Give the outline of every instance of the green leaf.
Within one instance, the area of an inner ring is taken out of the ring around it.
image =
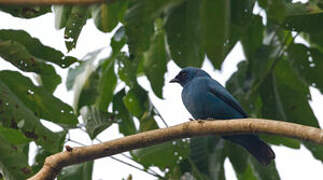
[[[126,33],[128,38],[128,42],[129,50],[130,54],[135,56],[135,58],[141,57],[143,52],[149,48],[150,40],[151,36],[153,35],[154,29],[153,23],[156,18],[158,18],[163,11],[182,2],[182,0],[157,0],[153,1],[149,0],[136,0],[131,2],[125,16],[125,23]]]
[[[200,67],[204,59],[204,52],[202,48],[201,37],[200,7],[201,2],[197,1],[186,1],[182,4],[172,9],[169,13],[165,27],[167,35],[167,40],[170,52],[173,59],[175,63],[181,67],[191,66],[195,66]]]
[[[322,32],[323,26],[323,24],[321,23],[323,20],[323,13],[312,13],[314,14],[309,14],[293,15],[287,16],[283,23],[283,27],[289,30],[293,31],[311,33],[317,33]]]
[[[112,48],[112,52],[115,57],[118,53],[119,53],[122,48],[126,43],[127,39],[126,41],[126,36],[125,27],[123,26],[121,26],[115,33],[112,38],[111,40],[111,44],[110,45]]]
[[[126,83],[126,85],[130,87],[134,87],[137,83],[136,77],[138,66],[138,59],[130,58],[123,52],[122,52],[118,54],[116,58],[118,66],[118,73],[120,80],[121,80]]]
[[[115,119],[119,126],[119,132],[125,135],[125,136],[133,134],[135,134],[137,130],[136,129],[132,116],[127,109],[123,101],[123,98],[126,96],[125,89],[123,89],[114,95],[113,100],[113,110],[115,117]]]
[[[19,43],[33,56],[43,61],[51,62],[63,68],[69,67],[69,66],[74,63],[78,61],[75,57],[67,56],[66,56],[61,52],[55,49],[48,46],[44,45],[37,39],[30,36],[27,32],[20,30],[0,30],[0,43],[2,39],[2,41],[11,40]]]
[[[220,69],[225,57],[225,44],[228,37],[229,26],[230,22],[230,1],[224,0],[202,0],[201,11],[201,18],[204,48],[208,57],[216,69]]]
[[[233,167],[237,177],[240,180],[257,180],[257,179],[253,173],[252,169],[249,163],[248,162],[249,157],[250,159],[250,154],[245,150],[241,147],[236,144],[226,141],[225,144],[225,149],[228,157]]]
[[[262,45],[264,30],[264,26],[262,23],[262,17],[258,15],[256,15],[249,19],[251,20],[250,24],[246,29],[246,35],[242,37],[242,42],[241,40],[244,49],[244,53],[246,54],[247,59],[251,59],[252,57],[256,52]]]
[[[257,178],[257,180],[280,180],[280,176],[279,175],[276,167],[274,162],[265,167],[261,165],[260,164],[256,159],[250,158],[249,161],[252,167],[254,174]]]
[[[57,30],[61,29],[65,27],[68,19],[71,12],[72,6],[66,5],[53,5],[53,9],[55,14],[55,27]]]
[[[164,75],[167,70],[167,63],[168,59],[166,51],[165,39],[165,35],[164,31],[161,30],[155,34],[152,40],[152,44],[149,49],[145,54],[144,52],[144,60],[143,64],[144,68],[144,71],[149,80],[153,90],[156,95],[160,98],[162,98],[162,88],[164,85]]]
[[[0,125],[0,138],[1,136],[4,140],[5,138],[7,142],[11,144],[17,145],[21,144],[25,144],[31,141],[31,139],[25,137],[23,133],[18,130],[10,128],[7,128]]]
[[[86,131],[89,135],[91,139],[93,139],[100,133],[107,128],[114,122],[113,120],[113,116],[111,113],[100,111],[97,107],[93,106],[86,106],[81,109],[81,115],[85,125]]]
[[[1,135],[0,136],[0,165],[1,173],[5,179],[11,180],[12,179],[22,180],[26,179],[30,176],[32,175],[32,170],[30,166],[28,164],[28,157],[23,151],[25,144],[21,145],[18,145],[10,143],[6,138]]]
[[[44,88],[35,86],[30,79],[23,76],[19,73],[14,71],[0,71],[0,80],[6,87],[10,89],[14,96],[17,98],[34,113],[37,117],[65,126],[73,127],[77,123],[77,119],[73,112],[71,107],[55,97],[51,94]],[[19,105],[17,105],[14,109],[19,109]],[[4,96],[8,95],[4,91]]]
[[[93,166],[94,162],[92,161],[87,161],[89,162],[74,165],[67,167],[64,168],[61,172],[58,177],[58,180],[88,180],[92,179]]]
[[[50,92],[53,92],[61,81],[61,77],[60,76],[56,74],[54,67],[45,63],[31,55],[26,49],[26,48],[19,43],[14,41],[0,41],[0,57],[8,61],[15,66],[23,71],[28,72],[34,72],[40,75],[40,79],[39,83],[44,87]]]
[[[322,57],[323,59],[323,53],[321,53],[318,49],[312,48],[307,48],[305,45],[301,44],[293,44],[289,46],[288,51],[288,56],[293,66],[297,71],[299,76],[306,82],[308,86],[312,86],[319,89],[322,94],[323,90],[323,79],[319,77],[323,68]]]
[[[117,26],[118,22],[122,21],[127,8],[128,1],[117,1],[117,2],[106,4],[107,3],[103,4],[94,5],[91,7],[91,11],[92,17],[97,28],[102,31],[105,32],[110,32]]]
[[[127,93],[127,94],[123,99],[123,101],[128,110],[135,116],[138,118],[141,118],[144,114],[147,108],[148,110],[152,107],[149,106],[151,105],[149,100],[148,98],[147,91],[138,86],[134,87],[136,88],[130,89]]]
[[[40,16],[49,12],[51,12],[51,10],[50,6],[16,6],[4,5],[0,5],[0,10],[11,14],[12,16],[17,17],[30,19],[28,18],[34,18]]]
[[[190,158],[192,162],[197,169],[197,171],[210,178],[211,179],[216,179],[220,180],[225,179],[224,174],[224,169],[223,165],[225,157],[224,140],[216,137],[214,136],[210,136],[206,137],[197,137],[191,138],[191,142],[190,146],[191,148]],[[192,170],[193,175],[196,174],[200,174],[198,173],[194,173],[194,166]]]
[[[85,24],[88,17],[88,7],[86,6],[76,5],[72,7],[71,13],[66,23],[66,26],[64,34],[65,42],[66,47],[68,50],[69,51],[76,47],[76,44],[82,29]]]
[[[98,96],[96,99],[96,105],[99,109],[101,111],[106,112],[109,105],[113,98],[113,96],[114,90],[117,84],[117,79],[116,75],[114,71],[114,59],[108,58],[106,59],[105,59],[100,67],[100,78],[98,84],[99,82],[97,89],[98,87]]]
[[[32,84],[31,80],[21,75],[20,73],[12,71],[0,71],[0,107],[2,126],[17,129],[19,127],[26,137],[31,138],[38,144],[42,145],[49,152],[55,152],[59,151],[65,137],[66,132],[61,132],[55,133],[49,130],[40,123],[40,118],[45,119],[64,126],[73,127],[77,122],[76,117],[72,114],[68,113],[73,109],[54,97],[45,89]],[[60,111],[64,109],[64,112]]]
[[[140,149],[135,150],[131,152],[132,157],[138,162],[146,168],[148,168],[152,166],[156,166],[162,170],[164,170],[167,168],[172,169],[180,163],[184,159],[189,156],[189,147],[188,143],[181,141],[183,140],[178,140],[176,141],[168,142],[161,144],[155,145],[148,147]]]

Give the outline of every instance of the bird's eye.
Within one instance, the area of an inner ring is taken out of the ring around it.
[[[181,76],[186,76],[187,73],[185,72],[181,72]]]

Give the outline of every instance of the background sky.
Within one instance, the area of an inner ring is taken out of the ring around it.
[[[296,150],[280,146],[272,146],[276,154],[276,164],[282,180],[290,179],[297,180],[309,179],[314,180],[318,180],[323,178],[323,164],[313,158],[310,152],[302,146],[300,150]],[[145,77],[139,77],[139,82],[145,89],[149,90],[149,94],[152,101],[166,121],[168,125],[173,125],[185,122],[191,117],[185,108],[181,100],[181,92],[182,88],[177,84],[169,84],[168,81],[174,77],[181,69],[171,61],[168,65],[168,71],[165,76],[165,85],[163,91],[164,99],[160,99],[155,96],[151,90],[150,85]],[[56,48],[64,53],[67,53],[64,41],[64,30],[55,31],[54,22],[54,14],[47,14],[40,17],[28,20],[13,17],[8,14],[0,12],[0,29],[22,29],[26,31],[33,37],[37,38],[45,45]],[[92,20],[88,20],[81,33],[75,50],[73,50],[68,54],[81,59],[89,52],[105,47],[99,57],[104,57],[108,56],[111,50],[109,46],[111,34],[103,33],[96,29]],[[120,179],[125,178],[132,173],[133,179],[148,180],[157,178],[116,161],[108,157],[95,161],[93,178],[94,180],[105,179]],[[244,55],[240,44],[237,44],[225,60],[221,71],[215,70],[208,61],[204,62],[203,69],[209,73],[214,78],[224,85],[233,72],[237,70],[237,63],[244,59]],[[61,75],[63,79],[63,83],[59,85],[54,95],[63,101],[71,105],[73,104],[73,92],[66,92],[65,82],[67,73],[67,69],[62,69],[55,66],[57,73]],[[323,114],[322,110],[323,101],[323,97],[317,89],[311,88],[312,101],[309,102],[322,127],[323,125]],[[121,137],[118,131],[117,125],[113,125],[98,136],[98,139],[105,141]],[[88,145],[93,143],[87,135],[78,129],[70,131],[71,139]],[[235,180],[236,178],[228,158],[225,162],[225,173],[228,180]],[[8,69],[17,70],[14,66],[0,58],[0,70]],[[116,155],[115,157],[131,163],[139,167],[140,165],[127,159],[120,155]],[[45,122],[54,132],[60,129]],[[68,144],[72,146],[80,146],[77,144],[69,141]],[[24,73],[26,76],[33,77],[33,73]],[[36,147],[33,143],[30,147],[33,151]],[[297,42],[304,42],[302,39],[298,38]],[[30,156],[33,157],[35,153],[31,151]],[[165,127],[162,123],[158,122],[161,127]],[[157,172],[161,172],[154,168]]]

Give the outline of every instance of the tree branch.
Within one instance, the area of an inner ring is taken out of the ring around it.
[[[38,173],[28,180],[43,180],[54,179],[59,173],[62,168],[67,166],[84,162],[132,150],[182,138],[187,138],[195,136],[216,135],[228,135],[252,133],[262,133],[289,137],[309,141],[320,144],[323,144],[323,130],[316,128],[287,122],[259,119],[236,119],[234,120],[227,120],[205,121],[200,120],[188,122],[167,128],[153,130],[132,135],[98,144],[70,149],[69,151],[61,152],[50,156],[46,158],[44,165]]]
[[[13,5],[43,5],[60,4],[92,4],[96,3],[111,2],[115,0],[0,0],[0,4]]]

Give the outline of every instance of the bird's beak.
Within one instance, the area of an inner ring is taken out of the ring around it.
[[[179,81],[175,76],[175,78],[169,81],[169,83],[179,83]]]

